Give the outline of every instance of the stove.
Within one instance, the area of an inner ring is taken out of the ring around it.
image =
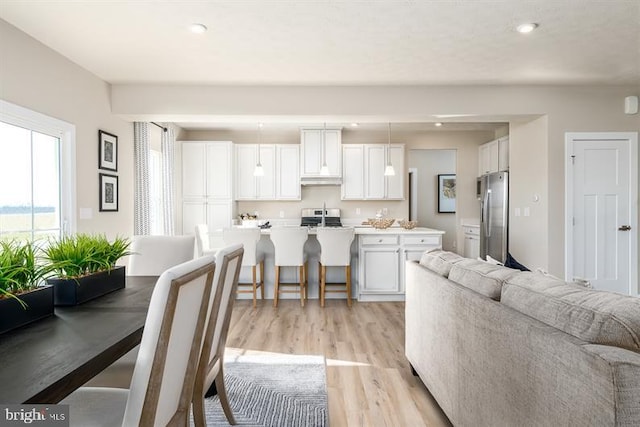
[[[301,226],[317,227],[321,225],[323,208],[317,208],[313,209],[301,209]],[[340,209],[336,208],[325,209],[325,226],[330,227],[340,227],[342,226],[340,218]]]

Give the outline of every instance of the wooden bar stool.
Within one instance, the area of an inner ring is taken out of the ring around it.
[[[275,249],[275,256],[274,307],[277,307],[280,293],[300,293],[301,306],[303,306],[307,297],[307,257],[304,251],[304,246],[308,236],[308,227],[275,227],[271,229],[270,237]],[[280,267],[299,267],[299,283],[280,283]],[[288,290],[279,288],[282,287],[299,287],[299,289]]]
[[[242,268],[250,267],[252,272],[252,281],[239,283],[237,293],[253,293],[253,307],[256,308],[257,290],[259,287],[261,299],[264,299],[264,253],[258,250],[257,245],[261,237],[261,230],[257,227],[248,227],[246,228],[229,228],[223,229],[223,239],[225,246],[240,244],[244,246],[244,255],[242,259]],[[259,281],[257,278],[257,267],[259,267]]]
[[[317,238],[321,247],[321,252],[319,264],[320,280],[320,299],[321,307],[325,306],[325,293],[346,293],[348,306],[352,307],[351,294],[351,270],[350,263],[351,253],[350,249],[355,235],[353,228],[342,227],[336,228],[318,227],[317,232]],[[326,271],[327,267],[344,267],[346,276],[345,283],[326,283]]]

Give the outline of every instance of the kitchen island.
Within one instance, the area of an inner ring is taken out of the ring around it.
[[[361,301],[403,301],[405,289],[404,264],[406,260],[419,260],[424,251],[435,248],[441,248],[444,231],[420,227],[409,230],[399,227],[391,227],[382,231],[369,226],[355,226],[355,241],[351,244],[352,297]],[[313,299],[319,298],[319,277],[318,264],[320,256],[320,245],[315,236],[316,228],[311,226],[304,250],[308,257],[308,298]],[[271,229],[263,229],[258,249],[265,253],[265,298],[273,299],[274,285],[274,248],[269,237]],[[344,282],[344,269],[327,267],[327,282]],[[281,268],[281,277],[283,282],[298,282],[297,268]],[[249,281],[250,272],[243,269],[240,279],[243,283]],[[280,298],[298,298],[297,294],[284,294]],[[346,298],[341,295],[327,294],[327,298]],[[240,294],[238,298],[252,298],[247,294]]]

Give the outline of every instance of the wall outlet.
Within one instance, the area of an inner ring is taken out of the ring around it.
[[[514,210],[514,214],[516,217],[520,217],[521,215],[521,209],[519,208],[515,208]]]
[[[388,208],[383,208],[382,210],[382,214],[385,216],[389,215],[388,214]]]
[[[360,208],[356,208],[355,213],[357,214],[355,215],[359,215],[361,214],[361,210]]]
[[[525,207],[523,211],[523,213],[525,217],[529,217],[530,215],[530,209],[529,207]]]
[[[285,214],[283,210],[280,210],[279,212],[279,216],[280,218],[284,218]]]

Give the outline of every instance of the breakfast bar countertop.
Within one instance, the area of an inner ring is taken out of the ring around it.
[[[418,227],[411,229],[406,229],[398,226],[394,227],[393,226],[385,229],[377,229],[371,226],[354,226],[356,236],[357,235],[399,234],[415,234],[438,235],[442,235],[446,233],[441,230],[437,230],[424,227]],[[309,235],[315,235],[317,228],[315,227],[309,227]],[[270,235],[270,228],[260,230],[262,235]]]

